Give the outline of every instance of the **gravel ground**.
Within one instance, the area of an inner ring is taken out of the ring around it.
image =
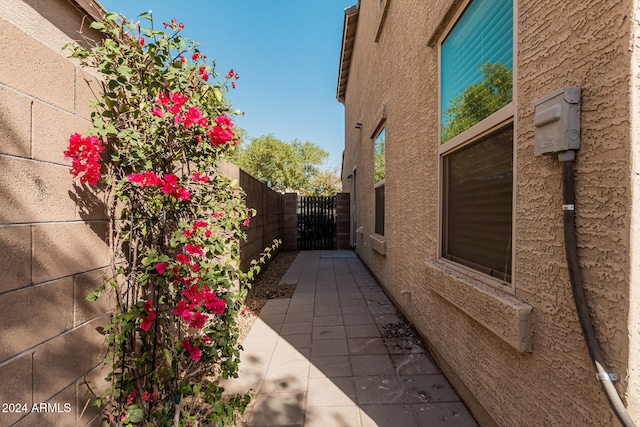
[[[271,261],[254,282],[245,300],[245,305],[247,309],[244,314],[240,315],[238,319],[238,325],[240,329],[240,335],[239,342],[242,342],[251,328],[257,316],[268,299],[274,299],[291,298],[295,289],[295,285],[279,285],[279,282],[287,270],[298,254],[298,251],[280,251]]]

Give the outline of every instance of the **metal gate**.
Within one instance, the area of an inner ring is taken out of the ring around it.
[[[336,196],[302,196],[298,197],[297,216],[297,235],[298,249],[308,250],[327,249],[336,249]]]

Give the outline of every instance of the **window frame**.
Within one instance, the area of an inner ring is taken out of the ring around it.
[[[386,183],[386,141],[387,135],[385,123],[385,119],[382,119],[376,128],[372,136],[373,146],[373,156],[374,178],[374,233],[380,236],[384,236],[385,226],[385,216],[386,204],[384,195],[383,194],[382,219],[381,221],[382,233],[378,227],[378,190],[380,187],[384,187],[382,191],[386,191],[385,181]],[[384,155],[385,156],[384,163],[384,171],[385,175],[383,179],[376,181],[375,174],[376,174],[375,163],[377,148],[377,140],[384,131],[384,148],[385,146]]]
[[[511,294],[515,294],[516,272],[516,258],[515,254],[516,230],[515,216],[516,212],[517,152],[517,118],[516,114],[517,94],[517,21],[518,12],[517,0],[513,0],[513,36],[512,101],[502,108],[444,143],[441,143],[442,123],[442,102],[441,98],[442,84],[442,44],[450,33],[473,0],[464,0],[450,20],[437,40],[438,54],[438,132],[437,137],[438,151],[438,199],[439,203],[438,222],[437,260],[445,266],[485,284],[501,289]],[[511,248],[511,281],[507,282],[462,264],[449,260],[443,256],[446,220],[444,216],[445,210],[445,157],[477,141],[497,132],[509,125],[513,125],[513,166]]]

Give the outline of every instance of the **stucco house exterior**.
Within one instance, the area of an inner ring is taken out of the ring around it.
[[[629,419],[640,425],[640,140],[639,2],[628,0],[557,2],[545,0],[361,0],[345,11],[336,98],[345,105],[345,146],[342,175],[344,191],[351,192],[351,245],[422,336],[430,350],[482,426],[615,426],[621,424],[599,383],[606,381],[616,388]],[[570,138],[581,143],[571,170],[575,181],[575,205],[563,202],[563,164],[556,155],[535,156],[535,144],[546,124],[564,119],[563,113],[538,102],[562,88],[579,88],[577,100],[565,94],[563,102],[573,103],[580,121]],[[578,319],[565,251],[563,219],[567,210],[575,220],[579,265],[592,324],[609,373],[620,376],[597,377]]]

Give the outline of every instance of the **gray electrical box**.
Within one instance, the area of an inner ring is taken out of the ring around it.
[[[535,156],[550,155],[561,152],[580,149],[580,127],[581,87],[564,87],[535,102],[535,113],[534,117],[535,133],[535,143],[534,152]]]

